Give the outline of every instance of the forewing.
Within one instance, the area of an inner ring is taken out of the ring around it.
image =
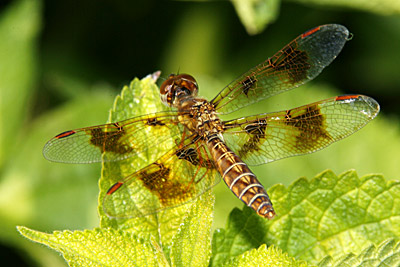
[[[56,136],[46,143],[43,150],[43,154],[45,158],[51,161],[69,163],[90,163],[102,161],[102,154],[104,153],[103,161],[116,161],[125,159],[141,153],[154,153],[152,148],[158,147],[157,151],[166,151],[175,145],[174,137],[180,134],[183,126],[179,125],[176,112],[161,112],[137,117],[118,122],[73,130],[64,132]]]
[[[369,97],[361,95],[346,95],[328,99],[285,111],[256,115],[225,122],[226,129],[224,136],[227,145],[241,157],[247,164],[252,165],[262,164],[292,156],[315,152],[355,132],[364,126],[378,114],[379,110],[379,104],[373,99]]]
[[[153,163],[127,177],[123,180],[113,185],[106,194],[103,200],[103,209],[108,216],[116,218],[129,218],[145,216],[166,209],[182,205],[194,199],[209,189],[214,185],[219,182],[220,178],[216,171],[213,163],[207,150],[201,142],[195,141],[191,138],[187,138],[185,142],[191,142],[186,145],[178,145]]]
[[[245,73],[222,90],[211,102],[216,108],[219,113],[224,114],[232,112],[248,105],[267,98],[296,87],[314,78],[328,65],[332,62],[342,49],[345,43],[349,38],[349,31],[343,26],[335,24],[330,24],[317,27],[306,32],[299,36],[272,57]]]

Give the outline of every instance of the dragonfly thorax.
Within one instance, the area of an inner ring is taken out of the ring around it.
[[[215,108],[210,102],[205,99],[199,98],[188,98],[183,101],[179,103],[178,109],[181,116],[181,123],[187,127],[190,132],[195,133],[202,137],[205,137],[211,134],[218,133],[222,133],[223,129],[222,121],[217,115]]]

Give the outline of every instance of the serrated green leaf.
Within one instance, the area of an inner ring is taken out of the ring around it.
[[[241,255],[236,257],[228,263],[223,266],[236,266],[240,267],[241,266],[245,267],[256,266],[282,266],[280,267],[290,266],[294,267],[299,266],[304,267],[308,266],[306,262],[302,261],[298,261],[292,257],[288,256],[288,254],[282,252],[282,250],[273,246],[268,247],[265,245],[261,245],[258,249],[254,249],[250,251],[248,251]]]
[[[17,228],[19,232],[30,240],[44,244],[62,253],[63,256],[70,266],[77,266],[81,267],[88,266],[168,266],[167,262],[156,242],[146,241],[128,232],[115,230],[110,228],[106,229],[99,229],[80,231],[56,231],[51,234],[44,233],[19,226]]]
[[[400,242],[397,242],[393,239],[387,239],[381,243],[377,246],[371,245],[360,253],[359,255],[355,255],[352,253],[340,257],[334,261],[332,257],[328,257],[322,260],[318,265],[319,267],[326,266],[334,267],[347,266],[361,266],[365,267],[382,266],[400,266]]]
[[[254,248],[257,248],[262,245],[268,230],[264,222],[265,220],[256,214],[253,210],[246,208],[242,211],[236,208],[230,213],[225,229],[218,229],[214,232],[212,245],[213,253],[211,261],[211,266],[221,266],[231,258],[238,256],[245,252]]]
[[[213,220],[213,214],[214,196],[210,190],[199,197],[198,201],[193,204],[188,216],[184,220],[173,239],[172,245],[171,260],[174,266],[206,266],[211,255],[211,228]]]
[[[327,170],[310,181],[303,178],[298,180],[287,188],[282,185],[275,185],[268,191],[277,213],[277,217],[271,221],[266,221],[246,209],[242,211],[234,210],[231,214],[225,231],[219,231],[214,234],[213,249],[213,262],[215,266],[231,257],[236,256],[251,248],[255,248],[264,243],[277,246],[295,258],[306,260],[310,263],[315,264],[328,254],[335,258],[345,253],[357,253],[372,243],[376,244],[387,238],[392,237],[398,238],[400,234],[400,182],[396,181],[386,182],[381,175],[369,175],[359,178],[354,171],[349,171],[338,176]]]
[[[101,219],[101,229],[81,232],[55,232],[51,235],[42,233],[22,227],[18,228],[24,235],[32,240],[45,244],[63,253],[65,259],[73,266],[88,266],[92,264],[99,266],[132,266],[134,262],[139,267],[146,256],[154,258],[154,248],[162,259],[157,261],[162,266],[167,265],[171,254],[172,263],[177,266],[197,266],[206,265],[210,257],[211,251],[211,230],[214,201],[214,195],[209,191],[192,202],[182,206],[144,217],[129,219],[116,219],[108,217],[102,209],[102,197],[114,181],[113,179],[121,179],[152,160],[150,155],[145,155],[134,159],[125,165],[117,163],[112,164],[104,163],[103,168],[103,175],[99,183],[101,191],[99,199],[99,211]],[[159,96],[155,81],[158,76],[154,75],[141,80],[135,79],[129,87],[125,87],[122,94],[118,96],[110,116],[110,121],[116,121],[133,116],[164,108],[156,105],[162,101],[154,101],[156,95]],[[132,254],[132,249],[136,253],[142,249],[143,244],[152,244],[152,250],[129,259],[123,257],[119,260],[118,255]],[[122,246],[119,251],[115,250],[112,243],[131,242],[131,239],[120,239],[131,236],[135,239],[128,251]],[[108,254],[104,259],[98,255]],[[84,246],[88,251],[80,249]],[[149,260],[149,266],[154,266]],[[151,154],[154,158],[154,150]],[[125,208],[116,206],[115,208]]]
[[[101,216],[101,227],[110,227],[132,232],[137,232],[140,236],[148,238],[153,236],[168,256],[171,252],[172,261],[178,266],[191,266],[202,265],[209,260],[210,252],[212,215],[214,199],[210,192],[190,203],[143,217],[135,218],[110,218],[104,213],[102,199],[111,185],[129,175],[135,171],[142,168],[156,160],[160,154],[166,152],[157,147],[148,152],[128,160],[114,163],[104,163],[100,183],[99,212]],[[120,96],[116,98],[113,109],[110,114],[110,121],[118,121],[132,117],[166,109],[159,100],[159,90],[155,83],[156,78],[152,75],[142,80],[135,79],[129,86],[124,88]],[[114,205],[114,209],[123,212],[127,205],[137,205],[135,196],[122,196]],[[150,199],[156,196],[148,195]],[[126,205],[120,205],[124,200]],[[137,186],[144,186],[138,182]]]
[[[259,33],[269,24],[273,22],[276,18],[278,14],[279,10],[280,0],[231,0],[234,6],[239,17],[246,29],[249,34],[255,34]]]

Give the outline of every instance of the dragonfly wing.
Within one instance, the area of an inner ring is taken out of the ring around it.
[[[343,26],[335,24],[330,24],[317,27],[306,32],[299,36],[272,57],[268,59],[264,62],[249,70],[222,90],[211,102],[216,108],[219,113],[226,114],[237,110],[243,107],[299,86],[313,79],[327,66],[333,61],[342,49],[345,43],[349,38],[349,31]]]
[[[182,205],[194,199],[209,189],[221,180],[215,168],[208,151],[200,141],[193,142],[191,138],[187,138],[185,141],[190,143],[182,146],[178,145],[153,163],[142,169],[128,176],[123,180],[114,184],[108,191],[103,200],[103,209],[108,216],[116,218],[129,218],[145,216],[166,209]]]
[[[379,104],[373,99],[369,97],[361,95],[346,95],[328,99],[285,111],[255,115],[225,122],[226,130],[224,134],[225,141],[230,148],[238,154],[240,158],[250,165],[258,165],[284,158],[314,152],[350,135],[363,127],[379,113]]]
[[[156,145],[159,149],[155,151],[166,151],[175,145],[174,137],[178,136],[181,132],[183,127],[178,123],[177,112],[161,112],[137,117],[119,122],[72,130],[64,132],[56,136],[46,143],[43,149],[43,153],[45,158],[51,161],[69,163],[87,163],[100,162],[104,153],[103,161],[115,161],[122,160],[147,151],[151,151]]]

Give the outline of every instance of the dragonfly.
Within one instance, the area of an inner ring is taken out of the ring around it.
[[[373,98],[358,94],[337,96],[295,108],[281,111],[242,117],[230,120],[221,120],[220,115],[229,114],[251,104],[297,87],[313,79],[335,59],[350,38],[350,34],[346,27],[335,23],[316,27],[300,35],[271,57],[254,67],[226,86],[210,101],[198,96],[198,85],[194,77],[188,74],[171,74],[160,86],[161,101],[168,106],[168,110],[139,116],[116,122],[62,132],[47,142],[43,150],[44,157],[51,161],[67,163],[85,163],[122,161],[144,153],[155,153],[157,159],[143,168],[134,171],[129,175],[111,186],[102,200],[105,213],[111,218],[130,218],[146,216],[190,202],[217,184],[222,178],[233,194],[262,217],[272,219],[276,214],[267,192],[249,166],[263,164],[289,157],[315,152],[354,133],[376,117],[380,109],[379,105]],[[114,205],[125,205],[123,209],[116,209]]]

